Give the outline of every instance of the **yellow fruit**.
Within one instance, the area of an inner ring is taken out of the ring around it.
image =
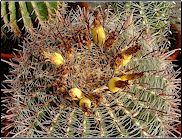
[[[62,56],[60,56],[62,55],[58,53],[54,53],[54,57],[52,58],[55,65],[60,65],[64,63],[64,60]]]
[[[45,55],[43,56],[49,60],[46,61],[49,61],[54,64],[58,66],[63,64],[64,62],[64,60],[61,54],[59,53],[53,52],[55,53],[46,52],[44,51],[43,55]]]
[[[82,107],[91,108],[91,103],[90,99],[87,98],[86,97],[82,98],[79,102],[79,106]]]
[[[73,88],[69,90],[69,94],[72,98],[74,100],[78,100],[82,98],[83,96],[83,94],[81,90],[77,88]]]
[[[116,87],[115,84],[116,81],[120,81],[122,79],[118,77],[114,77],[110,79],[108,83],[108,87],[110,91],[114,93],[118,91],[120,88]]]
[[[106,37],[104,29],[102,26],[103,25],[101,25],[93,27],[92,31],[93,39],[94,43],[100,46],[104,44],[105,42]]]

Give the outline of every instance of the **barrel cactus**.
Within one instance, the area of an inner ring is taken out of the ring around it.
[[[37,24],[35,23],[39,22],[39,25],[42,25],[44,21],[48,20],[51,17],[55,14],[56,10],[64,4],[63,2],[33,2],[35,1],[27,2],[22,2],[24,1],[16,2],[12,1],[8,2],[2,1],[1,4],[1,15],[2,21],[1,28],[1,32],[5,34],[10,31],[13,32],[16,37],[18,37],[22,36],[24,28],[26,32],[32,33]]]
[[[1,131],[9,130],[9,134],[13,137],[32,137],[36,138],[41,137],[56,137],[73,138],[77,137],[86,138],[98,138],[121,137],[129,138],[138,137],[155,137],[159,138],[176,137],[175,133],[179,133],[176,129],[176,125],[180,124],[180,109],[177,108],[180,104],[180,79],[176,77],[180,74],[180,71],[174,71],[174,65],[167,59],[174,51],[166,51],[170,45],[164,34],[170,30],[166,23],[164,28],[156,37],[155,31],[148,27],[152,17],[148,17],[148,22],[144,22],[145,18],[138,20],[141,15],[142,11],[140,3],[134,2],[124,2],[125,10],[114,14],[112,7],[104,9],[98,7],[94,10],[90,12],[80,8],[76,11],[71,10],[68,14],[58,13],[55,19],[45,22],[44,26],[26,38],[22,45],[22,50],[17,50],[19,57],[15,58],[11,61],[4,61],[13,67],[6,79],[3,83],[4,87],[3,92],[8,95],[3,98],[3,106],[8,109],[5,113],[1,114],[1,121],[9,120],[9,124],[3,127]],[[173,5],[169,1],[162,4]],[[145,11],[150,13],[151,8]],[[152,3],[146,2],[144,6]]]

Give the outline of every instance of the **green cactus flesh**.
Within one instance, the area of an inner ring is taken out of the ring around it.
[[[6,2],[1,2],[1,7],[2,5],[1,10],[1,14],[3,18],[4,23],[6,26],[9,22],[8,14],[6,10],[7,5]]]
[[[21,35],[21,31],[20,31],[18,26],[16,22],[16,11],[15,2],[9,2],[9,8],[10,12],[9,10],[10,14],[10,25],[13,30],[17,35],[18,36],[20,37]]]
[[[22,33],[22,31],[20,23],[21,19],[23,21],[24,29],[30,33],[33,32],[33,28],[34,28],[33,24],[38,21],[41,26],[46,20],[48,20],[54,13],[55,15],[56,11],[60,5],[62,3],[60,2],[26,2],[20,1],[22,2],[2,2],[1,15],[2,19],[4,23],[2,27],[1,28],[2,33],[3,31],[6,32],[5,29],[5,27],[9,27],[10,28],[12,32],[14,32],[17,37],[20,37]],[[10,15],[10,20],[9,18]]]
[[[142,3],[125,3],[126,10],[119,14],[105,11],[106,17],[103,27],[105,28],[106,42],[110,32],[116,29],[119,30],[117,38],[110,49],[106,49],[104,45],[99,46],[93,42],[91,31],[94,25],[93,22],[94,17],[93,13],[86,13],[81,9],[74,11],[70,11],[68,15],[63,15],[63,13],[59,13],[56,18],[48,21],[40,30],[36,31],[23,42],[22,51],[18,51],[21,57],[13,59],[16,63],[4,61],[11,65],[14,68],[9,72],[11,73],[3,83],[9,85],[8,87],[4,86],[4,94],[10,93],[11,95],[3,98],[4,105],[12,115],[2,114],[2,122],[6,119],[12,120],[9,125],[3,127],[2,132],[11,127],[10,134],[14,137],[56,137],[73,138],[77,137],[86,138],[98,138],[121,137],[129,138],[138,137],[153,137],[160,138],[175,137],[174,133],[179,133],[175,127],[180,121],[180,110],[177,108],[180,103],[179,99],[180,79],[176,78],[180,72],[173,69],[174,66],[167,58],[171,52],[165,52],[168,45],[168,41],[163,34],[168,31],[166,29],[157,37],[153,36],[150,44],[145,39],[147,26],[141,26],[137,19],[139,13],[134,11],[132,22],[133,24],[125,29],[120,29],[125,22],[133,9],[132,5],[140,7]],[[143,71],[143,76],[127,81],[129,85],[119,89],[116,93],[112,93],[107,87],[110,79],[114,77],[119,77],[124,74],[130,74]],[[130,61],[125,66],[121,66],[117,72],[114,70],[113,61],[116,62],[115,56],[124,49],[136,44],[141,46],[140,50],[135,54],[133,53]],[[75,87],[79,88],[83,93],[86,98],[90,99],[91,103],[91,107],[86,111],[80,106],[78,100],[73,100],[69,95],[69,90]],[[56,52],[62,56],[64,60],[63,64],[58,66],[53,63],[53,56],[49,57],[45,56],[45,52]],[[170,5],[170,2],[164,2],[160,5]],[[148,17],[147,27],[150,21],[152,17]],[[92,95],[100,95],[99,99]],[[153,29],[151,35],[155,34]],[[134,41],[130,40],[139,37]],[[89,44],[89,39],[91,42],[90,47]],[[156,4],[152,2],[149,4]]]
[[[39,20],[39,21],[43,21],[47,20],[48,13],[47,8],[44,2],[31,2],[33,7],[35,10],[35,12]]]

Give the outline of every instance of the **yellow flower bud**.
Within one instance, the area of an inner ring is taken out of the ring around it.
[[[141,48],[141,46],[137,44],[131,47],[127,48],[126,48],[122,50],[121,54],[122,58],[121,56],[122,60],[121,58],[122,61],[119,61],[122,63],[118,66],[126,66],[130,61],[132,57],[132,55],[137,53]]]
[[[121,66],[126,66],[130,61],[132,57],[132,55],[125,55],[124,53],[123,58],[124,58],[122,62]]]
[[[87,108],[91,108],[91,103],[90,99],[89,99],[85,97],[83,98],[79,101],[79,106],[85,108],[86,107]]]
[[[115,73],[119,73],[119,69],[122,67],[127,65],[130,61],[132,57],[132,55],[128,55],[122,54],[122,58],[119,58],[115,60],[114,69],[115,69]]]
[[[72,98],[74,100],[78,100],[82,98],[83,96],[83,94],[81,90],[77,88],[73,88],[69,90],[69,94]]]
[[[114,77],[110,79],[108,83],[108,87],[110,91],[114,93],[118,91],[120,88],[116,87],[115,84],[116,81],[120,81],[122,79],[118,77]]]
[[[118,71],[121,67],[125,66],[129,63],[132,58],[132,53],[131,55],[127,54],[126,53],[126,49],[123,49],[119,55],[118,53],[118,57],[117,55],[114,66],[115,72],[116,73],[120,72]]]
[[[61,54],[59,53],[53,52],[55,53],[46,52],[44,51],[43,53],[44,57],[48,59],[47,61],[49,61],[54,64],[58,66],[63,64],[64,62],[64,60]]]
[[[55,65],[60,65],[64,63],[64,60],[62,56],[60,56],[62,55],[58,53],[54,53],[53,61]]]
[[[94,43],[95,43],[100,46],[104,44],[105,42],[106,37],[104,29],[102,26],[103,25],[99,25],[94,27],[93,27],[92,31],[93,39]]]

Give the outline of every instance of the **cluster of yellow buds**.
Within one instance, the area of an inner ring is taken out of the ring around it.
[[[116,35],[117,36],[115,32],[111,32],[111,33],[108,39],[106,41],[106,37],[104,29],[102,25],[101,20],[100,13],[97,11],[95,11],[94,14],[94,19],[93,23],[94,27],[93,26],[92,31],[93,39],[94,43],[100,46],[105,45],[104,47],[109,48],[113,47],[112,46],[112,45],[116,39]],[[128,54],[124,52],[128,51],[125,49],[121,51],[120,56],[121,56],[120,58],[116,58],[116,59],[115,63],[114,68],[116,71],[116,72],[121,68],[119,67],[125,66],[129,63],[132,58],[132,54]],[[123,25],[122,29],[126,29],[127,28],[132,24],[133,20],[133,14],[134,10],[133,9],[131,13],[127,19],[123,24]]]
[[[79,105],[84,112],[86,116],[87,115],[88,115],[87,109],[88,111],[91,107],[91,102],[89,98],[84,97],[83,93],[82,92],[79,88],[73,88],[69,90],[69,95],[71,96],[72,100],[78,100],[79,101]]]

